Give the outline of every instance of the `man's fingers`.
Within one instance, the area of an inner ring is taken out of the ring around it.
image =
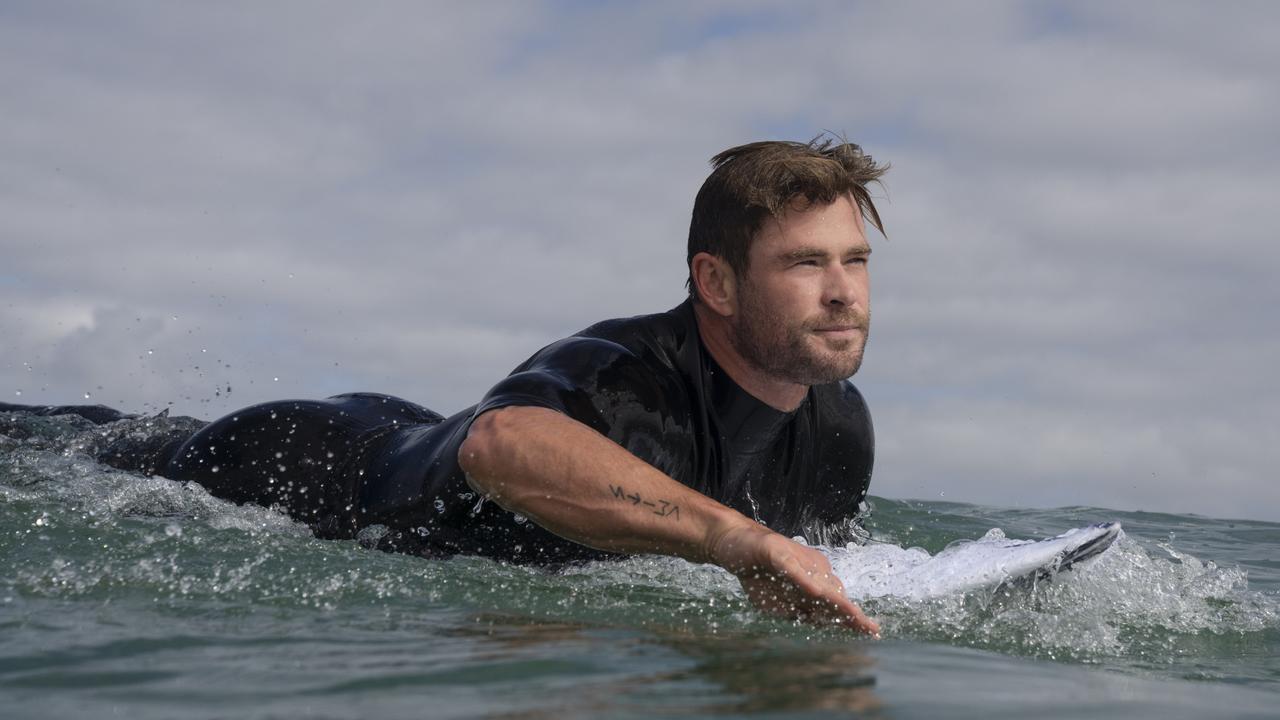
[[[801,558],[793,555],[781,564],[786,577],[777,579],[790,583],[801,596],[793,610],[801,610],[800,615],[813,619],[847,626],[879,638],[879,626],[864,613],[859,606],[850,600],[845,593],[843,583],[834,574],[826,558],[815,552],[816,557],[807,558],[812,564],[803,563]]]
[[[815,602],[824,607],[830,620],[853,628],[870,635],[879,637],[879,626],[866,615],[857,604],[850,600],[845,593],[843,584],[831,571],[824,558],[822,563],[828,566],[821,570],[811,572],[811,579],[817,587],[817,593],[813,596]],[[819,575],[820,579],[812,576]]]
[[[864,613],[859,606],[845,598],[839,605],[840,616],[838,622],[864,633],[879,638],[880,629],[878,624]]]
[[[858,605],[847,598],[844,594],[840,592],[813,598],[812,603],[816,614],[825,621],[850,627],[864,633],[879,637],[879,626],[864,613]]]
[[[784,537],[760,528],[753,528],[750,535],[723,536],[715,546],[719,563],[734,572],[739,578],[752,604],[765,611],[818,623],[838,624],[878,637],[879,627],[846,596],[842,582],[836,577],[826,556],[814,549],[802,546]],[[753,541],[749,545],[737,546],[746,539]]]

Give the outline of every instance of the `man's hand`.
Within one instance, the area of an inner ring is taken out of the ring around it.
[[[821,552],[798,543],[755,523],[737,525],[715,536],[707,550],[711,562],[724,567],[738,577],[748,597],[755,606],[767,612],[812,622],[845,625],[879,638],[879,626],[845,595],[843,584],[834,574],[829,562]]]

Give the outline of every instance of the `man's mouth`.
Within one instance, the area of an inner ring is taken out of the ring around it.
[[[814,329],[814,334],[824,342],[835,343],[841,347],[859,344],[865,336],[863,326],[856,324],[846,324],[819,327]]]
[[[841,334],[856,331],[866,332],[867,327],[867,323],[860,318],[856,317],[844,317],[842,318],[830,318],[825,321],[814,324],[811,328],[814,332]]]

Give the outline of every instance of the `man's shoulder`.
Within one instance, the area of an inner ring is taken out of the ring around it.
[[[477,407],[477,413],[507,405],[536,405],[558,410],[606,434],[615,426],[616,414],[629,408],[652,407],[682,408],[688,404],[689,384],[682,369],[687,362],[683,324],[676,311],[604,321],[542,348],[491,389]]]
[[[679,372],[683,366],[691,364],[696,354],[697,330],[692,311],[687,302],[665,312],[610,319],[598,322],[544,349],[557,354],[567,353],[572,354],[591,348],[595,350],[586,354],[603,358],[624,355],[656,373]]]
[[[850,380],[842,380],[840,381],[813,386],[814,396],[820,405],[836,407],[842,407],[860,412],[867,412],[867,404],[862,394]]]
[[[693,322],[691,310],[683,304],[667,312],[604,320],[544,347],[515,369],[513,375],[530,371],[551,372],[561,378],[589,377],[595,382],[600,381],[599,372],[607,368],[616,370],[627,369],[618,379],[636,372],[664,375],[678,374],[681,367],[689,362],[690,340],[696,343],[696,326]]]
[[[690,332],[697,329],[693,324],[691,307],[687,301],[665,312],[610,319],[598,322],[576,333],[574,337],[596,338],[616,343],[636,353],[661,345],[675,346],[687,340]]]
[[[871,417],[868,405],[860,391],[848,380],[813,386],[813,406],[819,428],[826,434],[848,438],[851,434],[855,436],[864,435],[869,439],[872,434]]]

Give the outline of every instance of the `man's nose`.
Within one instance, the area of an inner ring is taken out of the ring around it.
[[[858,292],[859,284],[854,272],[847,266],[842,263],[837,263],[827,269],[823,302],[828,305],[853,306],[858,302]]]

